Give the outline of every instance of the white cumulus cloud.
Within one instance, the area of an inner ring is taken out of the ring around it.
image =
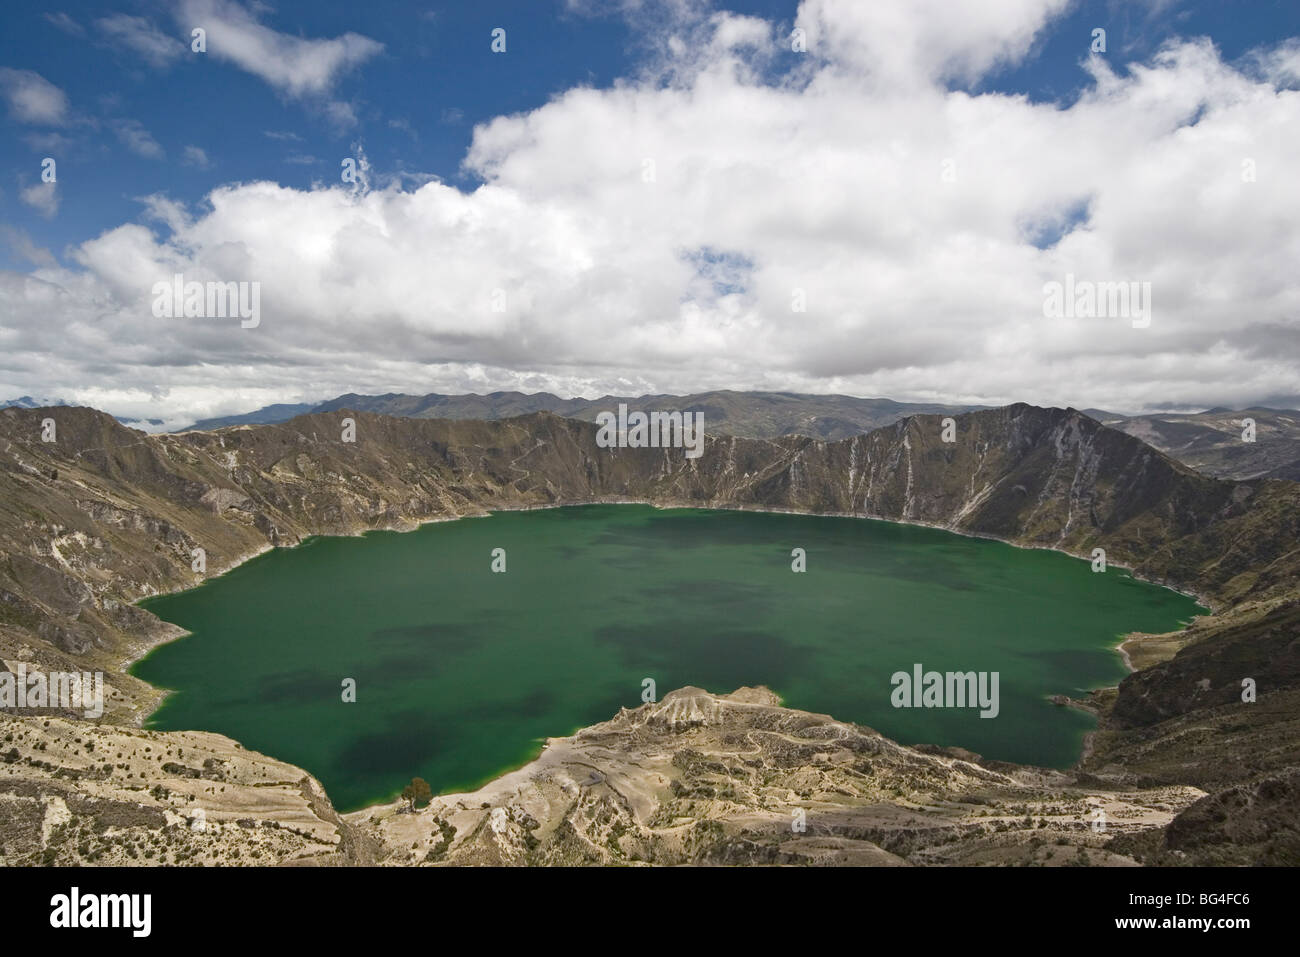
[[[22,202],[36,210],[39,214],[47,218],[51,218],[57,213],[60,200],[56,182],[42,182],[25,187],[19,191],[19,196]]]
[[[171,416],[171,422],[347,392],[520,390],[583,394],[761,388],[990,403],[1020,400],[1135,411],[1174,404],[1235,405],[1300,394],[1300,182],[1290,173],[1300,149],[1299,96],[1283,79],[1289,46],[1263,51],[1249,64],[1226,64],[1208,40],[1177,42],[1132,68],[1090,59],[1083,95],[1068,104],[951,87],[1025,55],[1062,4],[998,0],[996,23],[978,23],[942,4],[805,2],[794,22],[808,28],[809,53],[793,53],[785,29],[753,18],[710,13],[665,23],[655,45],[662,62],[609,88],[574,88],[539,108],[478,125],[464,165],[483,185],[465,190],[435,180],[412,188],[372,172],[370,190],[336,184],[298,190],[272,182],[227,184],[193,207],[151,200],[151,226],[128,223],[74,247],[73,265],[0,276],[0,395],[66,384],[70,399],[108,404],[120,414]],[[259,281],[262,322],[154,319],[150,289],[178,272],[188,280]],[[1145,329],[1121,318],[1055,319],[1044,316],[1044,286],[1072,276],[1084,281],[1151,283],[1153,313]]]
[[[0,68],[0,94],[6,101],[11,115],[20,122],[42,125],[63,125],[68,120],[68,101],[65,92],[34,71]]]
[[[381,52],[384,44],[352,31],[330,39],[309,39],[277,31],[263,24],[251,10],[232,0],[182,0],[175,8],[176,21],[186,29],[202,28],[206,31],[208,55],[227,61],[259,77],[284,94],[296,98],[328,94],[339,76]]]
[[[177,38],[164,33],[148,20],[120,12],[94,21],[105,40],[112,44],[117,45],[138,56],[154,67],[165,67],[187,52],[186,46]]]

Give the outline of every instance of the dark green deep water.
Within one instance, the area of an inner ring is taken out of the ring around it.
[[[1076,760],[1090,717],[1049,703],[1046,698],[1115,683],[1126,673],[1113,647],[1126,631],[1169,631],[1202,611],[1191,598],[1134,580],[1117,568],[1095,575],[1086,561],[925,528],[858,519],[609,505],[512,512],[354,538],[314,538],[295,549],[273,550],[187,592],[147,600],[144,607],[194,634],[154,650],[132,673],[173,692],[152,718],[150,728],[213,730],[313,772],[344,811],[391,797],[416,774],[441,792],[471,788],[534,756],[543,737],[564,735],[641,703],[642,678],[654,677],[659,695],[689,683],[722,694],[744,685],[768,684],[790,706],[868,725],[902,742],[959,745],[993,758],[1062,767]],[[918,662],[927,670],[1000,672],[1000,715],[981,720],[976,709],[894,709],[890,676]],[[790,551],[797,546],[807,551],[807,573],[792,573]],[[507,573],[491,573],[491,550],[507,549]],[[341,702],[341,681],[357,679],[357,703]]]

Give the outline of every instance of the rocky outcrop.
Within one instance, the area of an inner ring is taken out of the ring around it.
[[[472,793],[443,795],[415,812],[398,803],[347,814],[347,823],[380,843],[386,864],[772,864],[835,865],[1136,863],[1107,849],[1113,839],[1160,829],[1204,794],[1193,787],[1111,789],[1082,785],[1073,774],[982,764],[978,756],[952,749],[919,750],[900,746],[872,730],[819,715],[782,708],[769,690],[748,688],[723,696],[687,687],[566,738],[550,738],[539,760]]]

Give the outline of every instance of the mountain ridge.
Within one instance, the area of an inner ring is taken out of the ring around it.
[[[621,402],[631,410],[704,412],[706,431],[749,438],[770,438],[789,433],[834,440],[871,431],[911,414],[959,414],[988,408],[976,405],[905,403],[890,399],[783,392],[719,390],[688,395],[603,396],[596,399],[564,399],[547,392],[527,394],[515,391],[450,395],[440,393],[364,395],[350,393],[316,404],[267,406],[252,413],[202,420],[184,430],[208,430],[236,425],[281,423],[298,414],[349,409],[403,417],[495,419],[541,411],[592,422],[600,411],[614,411]],[[1196,413],[1156,413],[1134,416],[1093,408],[1081,409],[1082,413],[1140,439],[1201,472],[1219,477],[1242,479],[1265,477],[1300,480],[1300,412],[1253,406],[1238,410],[1216,408]],[[1258,419],[1259,439],[1251,444],[1241,439],[1241,420],[1248,416]]]
[[[918,522],[1083,555],[1104,546],[1109,561],[1142,577],[1201,594],[1216,612],[1169,639],[1203,666],[1212,694],[1206,698],[1166,661],[1129,677],[1102,704],[1103,718],[1087,768],[1120,781],[1200,787],[1223,786],[1221,756],[1211,746],[1189,759],[1161,727],[1206,719],[1206,705],[1231,723],[1229,688],[1241,681],[1233,663],[1204,657],[1204,649],[1245,640],[1269,668],[1288,633],[1277,628],[1300,589],[1300,555],[1295,553],[1300,485],[1279,481],[1235,482],[1201,475],[1135,439],[1071,409],[1041,409],[1021,403],[957,416],[955,442],[943,442],[943,415],[915,415],[867,434],[829,442],[802,436],[756,439],[708,436],[701,459],[686,460],[679,449],[600,449],[594,425],[543,412],[495,421],[396,418],[349,410],[303,415],[283,424],[150,436],[91,409],[0,411],[0,480],[5,490],[0,539],[10,559],[0,575],[0,645],[7,660],[104,665],[113,688],[108,721],[138,724],[160,693],[122,673],[123,663],[177,632],[130,603],[143,596],[195,584],[189,553],[205,547],[209,574],[217,574],[260,551],[317,534],[351,534],[371,528],[410,528],[423,521],[512,507],[535,507],[591,501],[643,501],[651,504],[785,509]],[[1261,780],[1300,764],[1284,715],[1260,709],[1245,780]],[[1294,693],[1288,670],[1280,667],[1271,701]],[[40,421],[56,418],[58,441],[40,442]],[[357,442],[342,442],[342,418],[354,419]]]
[[[839,438],[885,424],[908,412],[963,412],[983,407],[932,403],[906,403],[884,398],[864,398],[833,394],[824,395],[788,392],[715,390],[687,395],[657,394],[564,399],[549,392],[498,391],[487,393],[409,395],[400,392],[377,395],[345,394],[316,404],[269,406],[246,414],[201,420],[183,431],[285,421],[297,414],[337,411],[344,408],[401,417],[494,419],[544,411],[583,421],[594,421],[599,411],[614,411],[621,402],[632,411],[702,411],[706,417],[706,429],[753,438],[795,433],[825,438]]]

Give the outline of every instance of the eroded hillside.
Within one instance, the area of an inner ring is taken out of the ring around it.
[[[1143,577],[1195,592],[1213,605],[1217,614],[1166,640],[1155,664],[1098,698],[1103,728],[1084,767],[1107,787],[1150,789],[1174,785],[1221,793],[1259,786],[1285,804],[1293,790],[1267,785],[1300,765],[1288,704],[1296,691],[1294,610],[1300,576],[1300,484],[1284,481],[1233,482],[1200,476],[1139,441],[1073,411],[1017,405],[957,416],[954,442],[944,442],[939,416],[917,416],[865,435],[829,443],[795,436],[773,440],[709,437],[702,458],[686,460],[679,449],[600,449],[594,426],[543,413],[494,422],[399,419],[345,411],[304,416],[282,424],[148,437],[90,409],[0,410],[0,658],[49,671],[104,670],[110,690],[101,724],[138,725],[157,702],[158,692],[124,673],[129,661],[176,632],[131,602],[201,581],[192,564],[201,548],[209,576],[269,547],[292,545],[313,534],[349,534],[496,509],[598,501],[831,512],[918,522],[1086,555],[1096,546]],[[21,752],[9,767],[11,782],[44,794],[60,776]],[[1259,681],[1260,700],[1248,706],[1238,699],[1243,676]],[[1257,853],[1264,860],[1285,836],[1270,832]],[[356,442],[344,442],[343,418],[355,419]],[[28,726],[43,715],[11,717],[6,724]],[[45,419],[55,420],[54,442],[42,440]],[[1220,730],[1188,738],[1208,720]],[[1151,860],[1163,846],[1132,851]],[[730,812],[719,806],[724,834]]]

